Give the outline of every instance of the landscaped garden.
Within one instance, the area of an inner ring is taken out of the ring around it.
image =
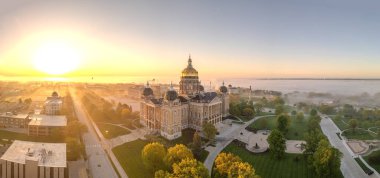
[[[234,154],[240,157],[243,161],[247,162],[253,166],[256,171],[256,174],[264,178],[295,178],[312,178],[316,176],[312,171],[308,169],[307,162],[302,155],[298,154],[285,154],[285,158],[281,160],[273,159],[269,153],[254,154],[239,146],[235,145],[235,143],[232,143],[226,147],[222,152],[229,152]]]
[[[166,147],[170,147],[179,144],[189,145],[189,143],[192,143],[193,136],[195,131],[192,129],[186,129],[182,131],[182,137],[176,139],[171,141],[167,140],[162,137],[153,137],[148,139],[151,141],[141,140],[140,139],[130,142],[126,143],[117,147],[113,148],[112,152],[113,151],[125,171],[129,177],[133,178],[148,177],[154,177],[154,172],[153,172],[146,168],[142,161],[141,152],[145,145],[151,142],[159,142],[163,143]],[[202,162],[206,159],[209,153],[205,150],[203,148],[198,159],[198,160]]]
[[[378,151],[373,152],[369,155],[362,158],[373,168],[378,172],[380,172],[380,150]]]
[[[375,124],[376,126],[376,121],[367,120],[362,122],[357,121],[357,125],[354,132],[352,128],[349,124],[350,120],[351,119],[345,118],[334,118],[333,121],[341,131],[343,131],[342,135],[349,139],[368,140],[372,140],[377,138],[378,137],[377,134],[373,133],[378,131],[377,128],[374,128]],[[368,131],[369,127],[372,132]]]
[[[285,136],[287,140],[302,140],[304,139],[304,135],[307,131],[308,127],[307,125],[308,121],[307,117],[301,121],[297,120],[293,117],[290,117],[291,119],[288,131]],[[267,116],[269,117],[262,118],[256,121],[250,125],[247,127],[249,127],[254,130],[266,130],[264,129],[272,130],[276,128],[277,126],[277,116]]]

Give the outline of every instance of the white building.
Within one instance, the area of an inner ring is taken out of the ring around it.
[[[34,142],[20,141],[16,140],[8,149],[0,159],[0,177],[3,178],[65,178],[65,171],[67,167],[66,156],[66,143],[44,143]]]
[[[34,136],[46,136],[50,135],[53,129],[58,128],[62,128],[66,126],[67,126],[67,120],[66,116],[62,115],[34,115],[30,116],[30,121],[28,125],[28,134]]]
[[[44,109],[44,113],[50,115],[56,115],[60,114],[60,113],[62,106],[63,102],[62,97],[59,96],[57,92],[54,91],[51,97],[47,97],[46,101],[45,99]]]
[[[203,87],[200,83],[197,70],[193,69],[191,57],[188,58],[188,66],[182,72],[179,88],[179,95],[174,89],[172,85],[163,98],[155,98],[154,92],[150,87],[148,82],[142,93],[142,98],[140,110],[140,123],[153,131],[160,133],[160,135],[170,140],[180,137],[183,129],[190,128],[201,130],[204,122],[216,124],[222,121],[222,117],[229,115],[229,97],[227,93],[227,87],[221,86],[219,92],[205,92]]]
[[[0,114],[0,129],[1,127],[8,128],[26,128],[30,120],[28,114],[15,114],[11,112],[8,112]]]

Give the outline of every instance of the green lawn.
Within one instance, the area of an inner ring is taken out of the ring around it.
[[[359,159],[361,158],[355,158],[355,160],[363,170],[364,172],[368,174],[369,172],[373,172]]]
[[[107,124],[100,123],[96,123],[98,127],[98,128],[102,133],[105,138],[110,139],[114,138],[118,136],[125,135],[131,133],[130,131],[124,128],[118,126]]]
[[[141,156],[141,152],[143,148],[149,142],[138,139],[140,140],[138,140],[126,143],[120,146],[113,148],[112,150],[122,166],[125,171],[130,178],[143,178],[154,177],[154,173],[147,169],[145,167],[142,161]]]
[[[380,172],[380,163],[378,164],[370,163],[369,161],[369,157],[371,156],[380,155],[380,150],[378,151],[373,152],[369,155],[362,158],[372,167],[378,172]]]
[[[356,129],[354,133],[353,130],[348,130],[344,132],[343,133],[342,135],[349,139],[366,140],[371,140],[376,138],[376,136],[369,132],[361,129]]]
[[[311,178],[315,177],[313,172],[308,169],[306,160],[303,159],[302,155],[298,154],[286,154],[286,158],[280,160],[272,159],[269,153],[255,154],[252,153],[243,148],[237,146],[233,143],[229,144],[223,151],[232,153],[239,156],[242,160],[247,162],[251,164],[254,168],[256,170],[256,174],[264,178]],[[300,158],[298,161],[294,161],[297,156]]]
[[[304,135],[307,131],[308,127],[307,126],[307,117],[302,121],[300,122],[295,119],[292,116],[291,118],[290,125],[288,131],[286,135],[285,134],[286,139],[293,140],[303,140]],[[277,116],[270,116],[268,117],[259,119],[247,127],[250,127],[257,130],[267,129],[272,130],[276,128],[277,126]],[[267,122],[267,126],[265,127],[263,127],[263,122]]]

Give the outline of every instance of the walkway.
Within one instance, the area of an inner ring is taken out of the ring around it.
[[[228,132],[227,134],[222,134],[221,136],[217,136],[216,139],[217,141],[216,146],[215,148],[207,149],[209,150],[209,154],[204,163],[204,164],[209,171],[210,175],[211,174],[212,168],[214,161],[219,153],[229,144],[240,135],[240,132],[246,128],[248,126],[257,120],[263,118],[273,116],[275,115],[267,115],[265,116],[260,116],[256,117],[249,121],[243,124],[239,125],[239,127],[233,128],[233,130]],[[232,124],[235,125],[237,124]]]
[[[326,135],[330,142],[332,146],[338,149],[343,155],[342,159],[341,160],[341,169],[342,173],[345,178],[359,178],[372,177],[376,177],[376,175],[374,174],[370,176],[364,173],[364,172],[354,159],[347,147],[344,144],[342,140],[340,140],[336,133],[340,133],[340,131],[333,121],[328,117],[329,118],[321,117],[323,118],[320,123],[321,128],[324,134]]]

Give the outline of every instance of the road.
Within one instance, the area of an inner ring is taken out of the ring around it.
[[[211,174],[212,168],[214,161],[219,153],[239,135],[241,131],[251,124],[252,123],[261,118],[273,116],[274,115],[269,115],[265,116],[259,116],[243,124],[239,127],[233,130],[233,131],[226,135],[222,137],[217,137],[217,142],[215,150],[212,152],[210,152],[204,163],[204,164],[209,171],[210,175]]]
[[[83,109],[80,100],[76,95],[75,91],[70,90],[71,95],[73,100],[74,108],[79,121],[84,124],[88,127],[88,132],[83,134],[82,137],[84,142],[88,160],[88,165],[92,178],[118,178],[118,176],[112,165],[111,161],[108,158],[106,153],[103,148],[104,146],[98,138],[94,129],[91,124],[89,119]]]
[[[340,132],[340,131],[333,122],[330,118],[324,118],[327,116],[322,116],[323,119],[320,121],[321,128],[323,132],[328,138],[332,146],[333,146],[338,149],[343,155],[342,159],[341,160],[341,169],[342,173],[345,178],[359,178],[372,177],[376,177],[375,173],[371,176],[368,176],[361,168],[354,159],[347,148],[348,147],[345,147],[342,140],[340,140],[336,133]]]

